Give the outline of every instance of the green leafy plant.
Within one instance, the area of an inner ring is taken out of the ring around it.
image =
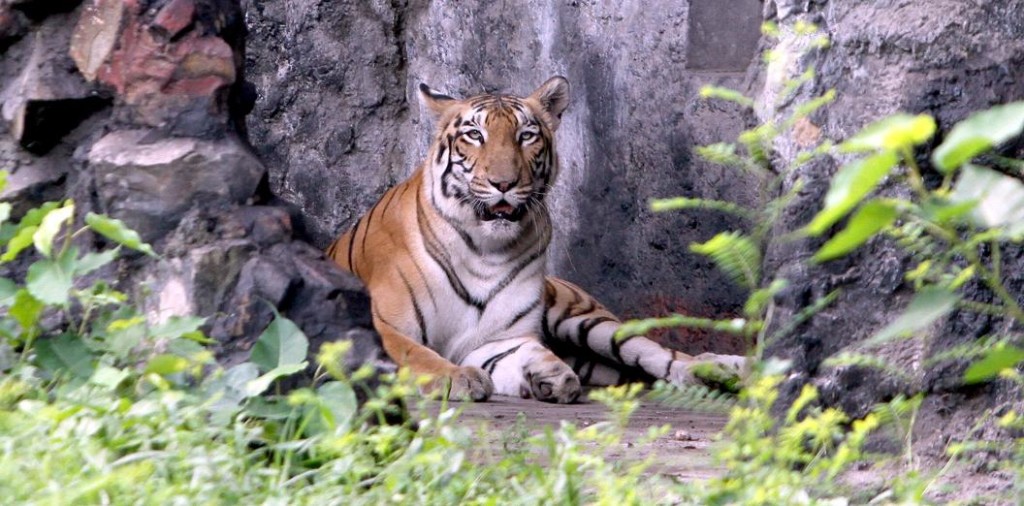
[[[874,123],[838,146],[839,152],[865,156],[843,167],[836,175],[826,197],[824,207],[803,230],[809,235],[823,235],[849,214],[846,225],[820,248],[813,260],[823,262],[846,255],[877,235],[893,237],[918,263],[907,276],[917,291],[903,315],[876,333],[864,343],[868,347],[917,336],[955,309],[1000,316],[1012,322],[1024,322],[1024,312],[1002,280],[1001,250],[1007,242],[1019,243],[1023,236],[1024,186],[1018,179],[972,160],[1024,131],[1024,102],[999,106],[975,114],[955,126],[929,157],[942,182],[927,186],[917,156],[917,149],[935,135],[935,121],[928,115],[897,115]],[[1024,360],[1024,350],[1007,342],[1018,340],[1015,335],[1008,338],[978,344],[986,347],[985,357],[969,368],[964,379],[970,383],[985,381]],[[975,279],[993,293],[998,302],[992,304],[966,300],[960,294],[962,286]],[[886,176],[894,182],[905,182],[912,190],[908,197],[870,196]]]
[[[654,211],[687,210],[727,213],[747,224],[745,229],[722,232],[705,243],[692,245],[691,251],[708,256],[730,279],[750,292],[741,318],[718,320],[679,314],[628,322],[621,334],[638,333],[665,326],[687,326],[747,336],[758,358],[767,344],[794,331],[838,296],[834,291],[809,305],[768,335],[772,314],[772,298],[786,286],[785,279],[765,280],[760,269],[763,240],[793,193],[777,196],[781,174],[791,174],[794,168],[823,155],[844,161],[825,196],[823,207],[808,224],[788,237],[831,235],[811,259],[818,264],[846,256],[876,236],[887,236],[903,246],[918,264],[907,276],[917,292],[903,314],[854,350],[847,350],[827,360],[825,365],[855,365],[880,368],[895,376],[904,372],[869,350],[893,341],[921,336],[956,308],[1001,317],[1006,321],[1004,333],[934,355],[926,363],[965,357],[977,360],[965,372],[964,383],[978,383],[1013,374],[1024,359],[1020,334],[1008,330],[1019,327],[1023,315],[1016,299],[1002,281],[1001,248],[1024,237],[1024,186],[1017,177],[1024,163],[987,154],[1002,143],[1019,136],[1024,128],[1024,103],[1007,104],[977,113],[954,127],[929,158],[940,179],[928,178],[919,165],[919,150],[937,134],[936,122],[927,115],[898,114],[872,124],[839,145],[825,139],[795,155],[791,167],[772,167],[774,139],[803,123],[807,116],[835,99],[832,91],[792,107],[789,117],[744,131],[734,143],[722,142],[695,150],[704,159],[760,177],[767,196],[761,209],[748,208],[729,202],[683,197],[656,200],[650,205]],[[711,502],[774,503],[801,496],[810,502],[820,497],[840,497],[824,489],[834,485],[833,477],[863,455],[857,450],[868,432],[882,426],[901,427],[906,450],[900,472],[888,482],[888,490],[876,499],[922,501],[941,473],[920,473],[913,454],[910,428],[922,398],[897,399],[876,408],[874,415],[858,423],[833,410],[790,411],[785,420],[777,421],[768,412],[776,385],[764,386],[770,366],[762,363],[750,380],[754,386],[742,393],[725,434],[742,449],[721,455],[728,468],[740,470],[731,482],[716,483],[721,495]],[[730,101],[747,109],[754,103],[735,91],[710,87],[702,91],[702,96]],[[995,304],[967,300],[961,295],[964,284],[980,283],[994,294]],[[822,431],[797,446],[771,439],[798,429]],[[811,68],[785,87],[779,99],[783,103],[815,74]],[[884,181],[886,189],[902,183],[911,189],[909,196],[876,196]],[[808,466],[803,451],[816,448],[814,463],[828,463],[829,473]],[[841,457],[838,447],[825,445],[826,438],[838,442],[849,435],[851,444]],[[754,436],[737,430],[736,421],[769,439],[755,441]],[[759,457],[750,452],[757,447],[788,450]],[[682,392],[674,396],[696,405],[700,399]],[[805,390],[794,406],[817,394]],[[803,26],[804,36],[814,36],[813,27]],[[801,189],[799,180],[790,186],[794,193]]]

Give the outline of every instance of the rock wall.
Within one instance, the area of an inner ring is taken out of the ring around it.
[[[21,0],[0,3],[0,160],[12,176],[2,198],[14,204],[15,217],[42,201],[74,196],[80,209],[109,213],[130,223],[164,255],[157,263],[134,257],[104,275],[150,291],[146,304],[155,319],[185,312],[212,317],[208,330],[221,341],[222,359],[237,360],[270,317],[269,300],[318,341],[363,335],[353,361],[379,357],[358,283],[323,262],[317,251],[417,164],[432,126],[411,97],[419,81],[454,94],[499,91],[527,93],[551,74],[565,74],[574,85],[573,101],[559,134],[564,175],[551,202],[559,229],[551,257],[551,270],[587,287],[619,312],[632,316],[676,310],[718,316],[735,311],[742,294],[705,261],[686,252],[686,245],[739,224],[706,211],[653,216],[645,206],[651,197],[685,195],[757,204],[756,182],[693,158],[693,146],[730,139],[756,118],[696,96],[704,83],[740,87],[756,95],[759,120],[777,119],[801,101],[835,88],[839,99],[810,118],[813,133],[841,140],[875,118],[897,110],[935,114],[943,128],[985,106],[1024,98],[1024,0],[978,3],[827,0],[750,0],[694,0],[651,7],[647,2],[527,1],[512,4],[355,1],[101,0],[58,2]],[[807,222],[816,210],[839,161],[826,158],[784,175],[787,188],[800,178],[806,185],[783,216],[765,255],[765,272],[790,279],[790,288],[777,299],[775,321],[783,323],[816,298],[842,287],[838,301],[767,352],[793,360],[790,392],[811,381],[821,386],[824,400],[858,415],[873,403],[903,393],[932,392],[918,421],[936,455],[950,432],[965,431],[981,408],[1020,403],[1020,394],[997,382],[968,390],[958,386],[965,360],[925,363],[936,352],[1006,328],[998,319],[955,312],[925,345],[901,345],[884,352],[904,365],[910,379],[896,379],[867,369],[822,367],[824,358],[865,338],[896,316],[911,293],[902,278],[910,262],[891,244],[879,239],[847,259],[811,268],[805,261],[822,241],[782,241],[781,236]],[[783,33],[771,65],[759,65],[754,49],[768,46],[753,35],[762,18],[779,22]],[[832,45],[803,54],[795,24],[809,21],[821,26]],[[1006,281],[1015,293],[1024,293],[1024,251],[1004,251]],[[814,65],[818,75],[785,104],[775,100],[786,80]],[[685,349],[736,349],[736,342],[676,338],[672,343]],[[794,158],[800,139],[784,137],[775,146],[780,168]],[[991,295],[972,285],[966,295],[984,302]],[[100,238],[81,237],[82,248],[102,246]],[[1024,154],[1020,141],[1006,148],[1010,155]],[[261,204],[286,202],[289,212]]]
[[[580,284],[625,316],[641,316],[676,311],[715,316],[733,313],[743,295],[702,258],[687,251],[688,243],[706,240],[720,230],[738,225],[723,216],[700,212],[653,215],[647,208],[649,198],[685,195],[752,203],[758,195],[751,180],[694,159],[692,146],[733,138],[749,120],[736,109],[698,99],[699,88],[706,84],[742,86],[747,66],[754,59],[760,24],[760,4],[754,0],[731,0],[731,8],[722,10],[715,1],[665,2],[653,9],[648,2],[541,1],[491,2],[254,0],[243,2],[250,35],[246,70],[260,97],[248,122],[253,144],[270,169],[271,191],[300,210],[302,228],[313,245],[324,246],[354,222],[389,187],[409,174],[420,162],[433,127],[414,97],[420,81],[453,95],[466,96],[486,91],[527,94],[551,75],[564,74],[572,84],[572,101],[557,135],[563,171],[550,202],[558,229],[551,250],[551,271]],[[738,342],[678,341],[673,344],[689,349],[737,350]]]
[[[13,219],[45,201],[73,197],[80,215],[93,210],[125,221],[162,255],[156,260],[132,254],[97,274],[134,293],[155,324],[175,315],[207,316],[206,332],[218,341],[218,358],[227,365],[245,359],[252,344],[278,311],[296,322],[310,338],[312,354],[325,341],[352,339],[355,344],[348,358],[353,366],[383,358],[382,349],[371,328],[367,297],[357,279],[337,269],[316,249],[292,238],[291,216],[283,209],[266,206],[259,189],[267,170],[248,145],[243,117],[251,108],[256,95],[244,79],[245,28],[238,2],[227,0],[97,0],[52,2],[21,0],[0,2],[0,169],[10,172],[9,184],[0,197],[13,204]],[[108,247],[100,237],[84,234],[76,240],[82,251]],[[27,253],[21,263],[0,266],[6,276],[23,277]],[[52,333],[59,333],[62,322],[54,318]]]
[[[835,88],[837,101],[810,118],[823,137],[843,140],[870,122],[897,111],[932,114],[943,131],[975,110],[1024,98],[1024,2],[1017,0],[977,3],[950,0],[925,3],[887,1],[867,3],[847,0],[797,2],[780,0],[766,3],[765,15],[783,27],[775,60],[760,72],[765,82],[759,97],[759,114],[764,121],[781,118],[797,104]],[[825,402],[839,405],[852,415],[863,415],[873,404],[901,394],[930,393],[918,418],[919,440],[931,456],[941,458],[950,434],[965,436],[986,408],[1004,409],[1013,403],[1021,404],[1020,393],[1001,382],[966,389],[960,384],[967,360],[927,361],[933,354],[993,333],[1009,331],[1000,319],[962,311],[954,312],[926,341],[897,343],[881,351],[884,357],[900,365],[907,378],[858,367],[824,367],[821,361],[841,350],[854,347],[900,314],[914,292],[902,277],[915,264],[892,243],[877,238],[850,257],[813,267],[807,261],[824,240],[784,241],[782,235],[807,223],[819,208],[831,176],[843,160],[823,159],[785,174],[787,190],[799,179],[805,185],[782,218],[766,254],[765,271],[788,279],[791,287],[777,300],[776,319],[784,325],[797,311],[835,289],[842,290],[838,300],[789,337],[770,345],[767,353],[793,360],[793,373],[787,385],[792,396],[808,381],[820,385]],[[1004,282],[1024,300],[1024,250],[1016,246],[1004,250]],[[806,44],[793,28],[799,22],[816,23],[830,40],[830,47],[805,53]],[[775,107],[775,98],[786,81],[813,66],[818,77],[803,86],[793,100]],[[794,159],[799,140],[789,135],[775,144],[781,167]],[[993,296],[977,284],[964,288],[967,298],[991,303]],[[939,180],[925,156],[918,157],[931,183]],[[1020,141],[1005,148],[1009,156],[1024,155]],[[890,184],[882,191],[906,195],[907,189]],[[990,437],[999,432],[988,426],[980,435]]]

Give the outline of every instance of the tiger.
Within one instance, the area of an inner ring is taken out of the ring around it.
[[[372,321],[388,356],[398,364],[432,379],[426,390],[440,391],[452,400],[486,401],[493,395],[522,397],[557,403],[577,403],[583,387],[612,385],[639,377],[664,380],[679,385],[696,383],[692,365],[704,362],[738,375],[745,361],[742,356],[705,354],[694,357],[666,348],[644,336],[615,337],[621,321],[580,287],[546,273],[546,255],[552,236],[552,220],[544,200],[560,171],[554,136],[569,102],[569,82],[562,76],[553,76],[527,97],[488,93],[459,100],[420,83],[419,100],[438,122],[425,160],[407,179],[389,189],[372,207],[326,249],[327,257],[362,280],[370,293]]]

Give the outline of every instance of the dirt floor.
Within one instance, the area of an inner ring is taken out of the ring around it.
[[[606,449],[605,455],[608,459],[640,461],[656,454],[657,458],[650,471],[682,479],[705,479],[718,474],[719,469],[714,466],[710,454],[713,438],[726,423],[726,415],[702,413],[668,407],[644,401],[631,418],[625,435],[620,446]],[[543,433],[545,427],[557,428],[563,419],[582,427],[609,419],[609,412],[602,404],[590,401],[581,404],[561,405],[508,397],[494,397],[485,403],[470,403],[459,405],[463,410],[459,420],[469,428],[485,424],[493,427],[514,428],[520,413],[525,414],[526,428],[531,435]],[[667,434],[651,442],[645,441],[649,428],[668,424],[672,427]],[[501,444],[500,440],[508,431],[491,431],[496,436],[492,444]],[[433,411],[438,410],[439,403],[433,403],[428,407]]]
[[[640,461],[656,455],[648,471],[683,480],[702,480],[718,475],[723,470],[714,464],[711,453],[715,435],[723,428],[727,418],[724,414],[713,414],[669,407],[651,402],[644,402],[631,417],[625,436],[619,446],[604,449],[605,458],[623,461]],[[489,402],[449,405],[461,409],[460,423],[471,428],[489,426],[487,445],[497,449],[520,430],[517,426],[520,413],[524,415],[525,430],[531,435],[542,434],[546,427],[557,428],[563,420],[583,427],[609,419],[610,413],[601,403],[592,402],[570,405],[547,404],[533,400],[494,396]],[[1001,505],[1024,504],[1007,497],[1013,478],[1006,472],[981,472],[957,467],[947,470],[929,489],[928,496],[938,503]],[[841,481],[854,490],[860,490],[866,498],[884,491],[884,480],[888,473],[900,471],[884,467],[853,468]],[[645,441],[648,429],[668,424],[672,427],[667,433],[652,442]],[[937,472],[946,462],[922,462],[926,475]],[[428,402],[426,408],[436,415],[440,402]]]

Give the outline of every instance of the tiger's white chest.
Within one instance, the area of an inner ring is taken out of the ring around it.
[[[430,280],[431,304],[423,309],[426,325],[428,346],[453,362],[458,363],[475,349],[489,342],[525,336],[536,336],[540,330],[545,264],[544,248],[527,247],[504,254],[482,254],[473,252],[457,237],[447,237],[447,250],[450,260],[448,271],[437,262],[428,262],[427,276]]]

